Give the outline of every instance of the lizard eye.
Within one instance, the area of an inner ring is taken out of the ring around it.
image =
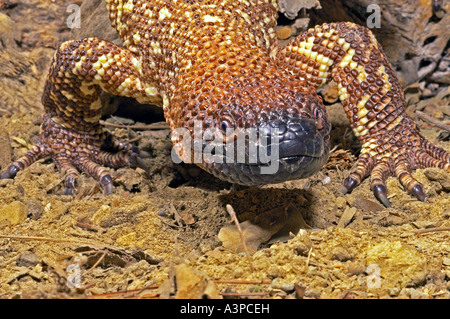
[[[322,118],[322,113],[320,109],[318,108],[314,108],[313,114],[316,119],[320,118],[321,116]]]
[[[227,129],[231,128],[231,125],[229,121],[225,120],[224,119],[221,123],[221,127],[220,125],[222,131],[226,132]]]

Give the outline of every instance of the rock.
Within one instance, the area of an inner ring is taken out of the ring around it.
[[[292,32],[292,30],[290,26],[280,26],[276,28],[275,31],[278,39],[283,40],[287,39],[291,36]]]
[[[347,270],[348,275],[350,276],[355,275],[357,276],[364,273],[365,272],[365,268],[362,264],[354,262],[350,262],[352,263],[349,263]]]
[[[375,213],[380,211],[384,209],[384,206],[377,202],[363,197],[357,197],[354,202],[354,206],[363,211],[368,212]]]
[[[258,249],[259,245],[269,240],[276,231],[269,229],[265,229],[248,221],[246,221],[239,224],[242,230],[242,235],[245,241],[245,244],[249,252],[250,253],[254,253]],[[226,226],[220,229],[218,236],[218,238],[222,243],[224,247],[233,251],[237,253],[240,252],[245,252],[245,249],[241,239],[240,233],[235,225],[229,225],[231,226]]]
[[[338,223],[337,227],[339,228],[343,228],[347,226],[350,223],[357,211],[358,210],[354,207],[347,207],[341,217]]]
[[[342,247],[338,246],[333,249],[331,258],[339,261],[344,262],[352,259],[353,257],[347,250]]]
[[[27,216],[34,220],[37,220],[42,216],[43,212],[43,208],[40,202],[34,201],[35,200],[31,200],[26,202],[27,212]]]
[[[335,203],[338,208],[342,208],[346,207],[347,203],[346,199],[344,199],[346,198],[341,196],[336,198]]]
[[[450,266],[450,258],[448,257],[444,257],[443,260],[443,265],[448,266]]]
[[[116,242],[121,245],[128,246],[134,246],[137,239],[137,235],[136,232],[133,232],[126,234],[116,239]]]
[[[27,207],[22,202],[18,201],[15,201],[11,203],[0,208],[0,223],[5,222],[8,224],[13,225],[17,225],[21,223],[26,220],[27,216]]]
[[[446,173],[441,169],[435,168],[428,168],[424,170],[424,175],[430,180],[438,182],[442,187],[444,191],[450,191],[450,174]]]
[[[280,289],[287,293],[293,292],[295,288],[295,284],[282,278],[274,278],[271,284],[272,288],[279,289]]]
[[[18,258],[16,262],[17,265],[19,266],[23,266],[27,267],[31,266],[33,267],[37,265],[40,261],[40,258],[33,253],[29,251],[24,251],[26,252],[21,253]]]
[[[308,257],[309,252],[311,248],[312,247],[305,245],[307,244],[301,243],[296,247],[294,248],[294,252],[298,255],[306,257],[307,255]]]
[[[399,241],[384,240],[371,246],[367,251],[366,256],[366,263],[369,265],[376,265],[380,271],[379,275],[381,288],[385,288],[390,289],[396,287],[400,289],[421,284],[425,280],[427,273],[427,259],[413,248],[404,245]]]
[[[201,299],[205,298],[214,299],[222,299],[214,283],[207,278],[206,275],[194,269],[183,263],[175,266],[175,272],[176,286],[177,290],[175,296],[176,299]]]
[[[332,82],[331,82],[327,85],[325,87],[321,94],[325,102],[332,104],[337,102],[339,97],[338,90],[338,86],[334,81]]]

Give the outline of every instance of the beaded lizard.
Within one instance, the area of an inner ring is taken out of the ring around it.
[[[405,101],[401,86],[379,43],[369,29],[349,22],[327,23],[313,28],[295,38],[285,48],[279,48],[274,30],[277,17],[277,0],[105,0],[111,22],[123,41],[122,47],[98,38],[90,38],[62,43],[55,54],[44,89],[42,100],[45,109],[40,140],[22,157],[13,163],[1,174],[0,178],[10,178],[40,158],[51,156],[60,170],[65,171],[65,195],[73,192],[79,171],[86,172],[98,180],[108,195],[113,191],[113,181],[106,166],[115,168],[126,166],[146,168],[136,147],[118,140],[99,125],[102,109],[99,96],[102,90],[117,95],[132,97],[141,102],[161,105],[172,132],[183,127],[193,136],[195,122],[200,121],[202,129],[214,128],[225,131],[230,128],[254,129],[276,128],[279,135],[279,168],[275,174],[261,174],[258,170],[263,163],[240,163],[200,162],[199,166],[222,179],[246,185],[259,185],[310,176],[321,168],[328,156],[330,126],[322,100],[315,90],[333,79],[338,85],[340,98],[351,124],[353,132],[361,141],[362,149],[355,168],[343,182],[343,192],[350,192],[367,176],[371,175],[371,187],[376,197],[388,207],[386,178],[395,175],[402,185],[420,200],[426,200],[423,186],[410,175],[415,168],[437,167],[450,171],[450,154],[426,140],[420,133],[416,123],[405,114]],[[192,153],[183,153],[181,138],[173,135],[174,148],[183,160],[188,161]]]

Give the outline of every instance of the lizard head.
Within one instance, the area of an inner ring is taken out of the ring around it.
[[[248,186],[268,184],[307,177],[318,171],[326,161],[329,151],[329,135],[330,127],[321,98],[317,96],[314,89],[308,89],[303,81],[296,80],[286,73],[275,75],[276,69],[269,73],[256,73],[244,76],[225,74],[219,79],[210,77],[202,83],[201,89],[175,99],[171,109],[179,112],[178,120],[173,122],[172,139],[177,153],[184,162],[194,163],[223,180]],[[175,106],[177,102],[183,103],[180,107]]]

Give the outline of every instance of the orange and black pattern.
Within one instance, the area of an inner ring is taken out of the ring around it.
[[[183,126],[192,132],[195,120],[201,121],[203,128],[219,127],[224,121],[234,127],[244,128],[257,126],[277,114],[294,114],[298,117],[316,118],[319,130],[326,119],[326,111],[315,90],[332,79],[339,85],[339,95],[349,119],[354,133],[362,142],[362,150],[355,170],[344,180],[343,191],[350,191],[370,174],[373,192],[385,205],[389,205],[385,182],[388,176],[395,175],[405,187],[420,200],[425,200],[423,186],[410,175],[413,169],[427,167],[439,167],[450,171],[450,154],[423,138],[413,120],[405,114],[405,103],[402,89],[390,64],[375,37],[367,28],[346,22],[325,24],[311,29],[293,40],[283,49],[279,49],[274,31],[277,15],[277,1],[270,0],[105,0],[112,24],[123,41],[123,47],[97,38],[91,38],[63,43],[55,55],[45,87],[42,99],[45,109],[42,137],[25,156],[13,163],[0,177],[10,178],[39,158],[51,156],[66,174],[66,193],[72,193],[79,170],[87,172],[99,181],[108,193],[112,193],[112,180],[106,167],[137,166],[146,168],[135,147],[117,140],[101,128],[98,122],[101,115],[100,91],[105,91],[117,95],[133,97],[141,102],[161,105],[164,109],[165,117],[172,130]],[[183,154],[178,140],[174,139],[174,147],[183,160],[192,154]],[[214,173],[214,169],[207,163],[201,163],[200,167]],[[215,172],[217,176],[226,177],[223,172]]]

